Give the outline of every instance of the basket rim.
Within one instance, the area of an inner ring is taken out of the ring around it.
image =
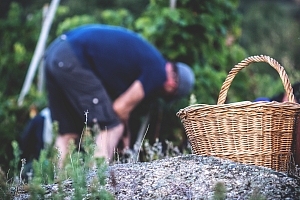
[[[300,112],[300,105],[299,103],[291,102],[281,102],[273,101],[269,102],[265,101],[254,102],[248,101],[242,101],[240,102],[236,102],[224,104],[194,104],[186,107],[179,110],[176,114],[179,117],[183,115],[185,115],[189,112],[194,112],[200,110],[222,109],[226,110],[227,109],[248,109],[263,108],[281,109],[283,108],[287,110],[295,112],[298,111]]]
[[[247,101],[243,101],[239,102],[235,102],[224,104],[195,104],[188,106],[182,109],[194,108],[209,107],[226,107],[224,108],[231,107],[237,107],[254,106],[272,106],[296,109],[298,109],[300,108],[300,104],[299,103],[291,102],[284,102],[270,101],[272,102],[264,101],[255,102]],[[182,110],[181,108],[180,110]]]

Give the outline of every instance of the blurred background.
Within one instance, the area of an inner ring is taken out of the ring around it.
[[[47,45],[63,32],[83,24],[94,23],[100,23],[121,26],[131,29],[139,33],[157,47],[165,57],[171,60],[178,60],[188,63],[193,69],[196,75],[196,83],[192,97],[184,99],[171,106],[159,102],[151,114],[149,130],[146,137],[153,142],[155,138],[172,141],[183,150],[187,144],[186,137],[181,123],[175,114],[179,109],[195,103],[208,104],[216,104],[220,89],[230,69],[245,58],[254,55],[267,55],[278,61],[285,69],[292,84],[300,81],[300,0],[178,0],[91,0],[87,1],[77,0],[60,0],[47,40]],[[45,12],[51,2],[50,0],[2,0],[0,8],[0,167],[8,169],[13,156],[12,141],[18,141],[22,132],[28,121],[47,105],[41,72],[41,67],[36,72],[29,91],[21,106],[17,102],[40,35]],[[284,91],[282,83],[276,71],[270,65],[263,64],[252,64],[240,72],[235,78],[230,88],[227,98],[227,103],[248,100],[252,101],[258,97],[272,97]],[[134,130],[138,129],[141,119],[137,116]]]

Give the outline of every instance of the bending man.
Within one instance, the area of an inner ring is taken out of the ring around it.
[[[88,126],[97,122],[102,130],[96,138],[97,149],[95,153],[96,157],[112,158],[114,150],[122,136],[131,112],[144,98],[157,97],[162,97],[167,100],[179,98],[189,94],[194,84],[194,75],[190,67],[183,63],[171,63],[162,56],[157,49],[137,34],[124,28],[105,25],[92,24],[76,28],[58,37],[48,48],[45,55],[46,77],[46,85],[48,93],[48,99],[53,121],[59,121],[59,135],[56,141],[57,146],[61,152],[62,159],[64,159],[68,151],[69,141],[78,139],[83,130],[85,119],[84,112],[88,111]]]

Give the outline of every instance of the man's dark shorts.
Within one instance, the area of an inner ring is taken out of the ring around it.
[[[48,48],[45,55],[46,86],[48,93],[49,105],[53,121],[59,121],[59,134],[72,133],[81,134],[85,125],[86,119],[89,126],[96,122],[100,125],[101,129],[109,129],[114,127],[121,123],[112,107],[112,102],[107,93],[100,79],[89,69],[84,67],[74,54],[69,43],[65,35],[63,35],[56,39]],[[87,119],[85,115],[87,112]]]

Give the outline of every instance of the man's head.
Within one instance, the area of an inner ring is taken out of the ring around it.
[[[192,70],[189,66],[185,64],[180,62],[174,63],[168,62],[166,65],[167,79],[164,85],[164,89],[166,94],[166,99],[168,100],[172,100],[181,98],[188,95],[191,91],[194,85],[195,79],[194,74]]]

